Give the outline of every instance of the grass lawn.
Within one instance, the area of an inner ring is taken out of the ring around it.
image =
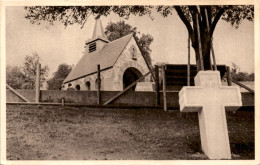
[[[178,111],[170,112],[166,112],[156,109],[102,109],[81,107],[42,106],[22,105],[7,105],[7,159],[10,160],[104,160],[139,160],[143,159],[148,160],[179,160],[208,159],[201,150],[199,133],[198,118],[196,113],[181,113]],[[235,113],[227,113],[227,117],[232,159],[254,159],[254,112],[249,112],[239,111]]]

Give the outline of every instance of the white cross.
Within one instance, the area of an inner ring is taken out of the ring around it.
[[[195,87],[183,87],[179,93],[180,112],[198,112],[201,142],[203,152],[211,159],[231,159],[230,147],[227,126],[226,118],[225,107],[229,110],[233,111],[237,110],[239,106],[242,106],[241,96],[240,89],[236,86],[221,86],[220,72],[216,71],[200,71],[195,78]]]

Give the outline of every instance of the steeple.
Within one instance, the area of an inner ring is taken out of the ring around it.
[[[105,44],[109,43],[109,41],[106,36],[104,32],[102,24],[100,19],[97,19],[95,25],[93,33],[92,38],[87,41],[86,42],[85,46],[86,50],[87,53],[88,51],[88,53],[100,51],[105,45]]]
[[[100,38],[103,39],[107,40],[107,38],[104,32],[101,20],[100,19],[100,18],[96,20],[94,30],[92,37],[92,39]]]

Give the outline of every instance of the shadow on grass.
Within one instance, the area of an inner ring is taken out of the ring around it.
[[[248,142],[244,143],[238,142],[231,142],[230,146],[231,148],[232,154],[235,154],[240,156],[234,159],[255,159],[254,151],[255,149],[255,143],[253,142]]]

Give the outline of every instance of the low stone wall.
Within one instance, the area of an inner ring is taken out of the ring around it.
[[[24,102],[24,101],[10,90],[8,89],[6,89],[6,102]],[[32,102],[35,102],[35,90],[15,90],[21,94],[27,99]]]
[[[53,103],[61,103],[61,99],[64,97],[65,103],[72,103],[88,105],[93,105],[97,104],[97,95],[96,91],[71,91],[49,90],[42,90],[40,93],[40,102]],[[110,104],[114,105],[135,106],[155,106],[156,100],[156,92],[144,92],[128,91],[120,97]],[[179,107],[178,92],[176,91],[172,92],[167,92],[167,97],[168,107]],[[242,92],[242,98],[243,106],[254,106],[254,95],[250,93],[246,92],[246,93]],[[11,91],[7,89],[6,94],[6,103],[19,102],[25,102]],[[116,95],[120,91],[101,91],[101,102],[102,104],[107,101],[112,97]],[[35,102],[35,90],[16,90],[25,97],[32,102]],[[163,104],[163,95],[160,91],[160,100],[162,106]]]
[[[71,91],[49,90],[42,90],[40,93],[40,102],[61,103],[61,99],[64,98],[66,104],[67,103],[73,103],[89,105],[93,105],[97,104],[97,95],[96,91]],[[140,92],[128,91],[120,97],[111,103],[112,104],[120,105],[139,106],[155,106],[155,102],[156,96],[155,92]],[[23,100],[16,95],[11,91],[7,89],[6,96],[6,101],[7,103],[16,102],[24,102]],[[35,90],[17,90],[17,91],[30,101],[35,103]],[[178,106],[178,92],[168,92],[167,95],[169,102],[169,106]],[[120,91],[101,91],[101,103],[103,103],[107,101],[112,97],[116,95]],[[163,96],[161,92],[160,94],[161,98],[160,96],[161,103],[163,103]]]

